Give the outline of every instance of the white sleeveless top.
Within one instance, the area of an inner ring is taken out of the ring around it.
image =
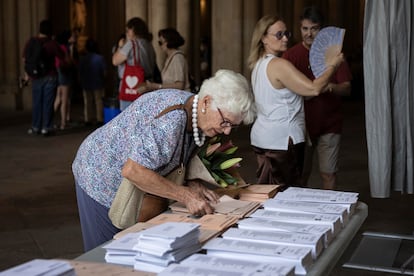
[[[252,127],[250,136],[252,145],[263,149],[282,150],[287,150],[289,141],[290,136],[294,144],[305,142],[305,123],[303,101],[303,97],[292,92],[288,88],[279,89],[275,89],[268,78],[266,70],[269,63],[273,58],[279,58],[273,55],[266,55],[257,61],[251,76],[252,83],[252,87],[255,97],[255,102],[257,110],[257,118]]]

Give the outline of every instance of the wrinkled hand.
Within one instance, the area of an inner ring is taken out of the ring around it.
[[[208,189],[204,186],[198,182],[194,181],[189,181],[188,186],[189,190],[192,196],[185,202],[186,206],[190,213],[197,216],[201,216],[206,214],[210,214],[214,212],[214,208],[210,205],[213,204],[218,203],[219,197],[214,191]]]

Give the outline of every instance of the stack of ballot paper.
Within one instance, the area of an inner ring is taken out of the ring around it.
[[[254,184],[252,184],[244,188],[239,191],[239,199],[242,200],[246,201],[263,202],[268,199],[274,197],[278,191],[280,185]]]
[[[342,227],[340,216],[336,214],[307,213],[292,212],[286,211],[275,211],[260,209],[250,215],[250,217],[255,217],[268,218],[274,220],[286,222],[297,222],[313,224],[326,225],[330,226],[334,237],[341,231]]]
[[[293,187],[289,187],[289,188],[275,196],[275,199],[286,200],[300,202],[311,202],[324,203],[345,206],[349,215],[352,215],[355,210],[359,195],[358,193],[354,192],[348,192],[329,190],[319,189],[305,188]]]
[[[243,229],[255,230],[262,231],[273,231],[278,232],[282,231],[294,233],[300,233],[317,235],[322,238],[325,248],[329,245],[333,239],[333,235],[330,226],[326,225],[309,224],[298,222],[289,222],[279,221],[267,218],[255,217],[249,217],[251,218],[246,218],[238,222],[238,228]]]
[[[264,263],[254,260],[246,260],[217,257],[201,254],[194,254],[184,260],[179,264],[173,264],[157,275],[162,276],[175,276],[173,275],[182,276],[205,275],[215,275],[220,276],[224,275],[241,276],[266,276],[264,275],[273,276],[294,276],[294,267],[295,266],[281,263]]]
[[[255,241],[265,243],[271,243],[283,245],[289,245],[294,247],[303,248],[303,247],[311,249],[312,256],[315,261],[320,254],[321,254],[324,248],[322,237],[320,235],[300,233],[279,231],[266,231],[252,230],[236,228],[231,228],[222,234],[223,239],[242,240],[249,241]]]
[[[171,263],[178,262],[201,249],[201,245],[199,241],[199,224],[180,222],[168,222],[153,226],[139,232],[135,232],[127,233],[102,247],[106,250],[105,258],[106,262],[111,263],[132,266],[137,270],[146,271],[157,273],[161,271]]]
[[[201,246],[199,242],[199,224],[180,222],[167,222],[147,229],[140,232],[138,239],[138,241],[133,248],[137,253],[135,257],[134,269],[154,272],[158,273],[170,264],[178,262],[201,249]]]
[[[140,232],[133,233],[128,233],[116,240],[114,240],[107,244],[102,247],[106,250],[105,261],[108,263],[118,264],[130,266],[134,266],[135,258],[137,252],[134,248],[138,241],[139,235],[140,237]]]
[[[349,214],[346,206],[339,204],[334,204],[315,202],[296,201],[290,200],[284,200],[278,199],[276,194],[276,197],[268,200],[263,203],[264,210],[279,211],[283,211],[303,213],[329,214],[339,215],[341,220],[342,225],[346,225],[349,220]]]
[[[207,242],[203,247],[209,256],[212,256],[247,261],[256,260],[260,260],[260,262],[271,263],[276,265],[280,264],[287,265],[295,265],[295,275],[305,275],[309,270],[313,262],[311,251],[309,248],[268,243],[253,241],[235,240],[220,238],[215,238]]]
[[[215,210],[215,213],[227,215],[234,216],[238,218],[242,218],[248,215],[253,212],[262,205],[258,202],[252,202],[237,200],[230,197],[224,194],[219,200],[218,204],[212,204],[212,206]],[[172,212],[179,213],[189,213],[185,205],[179,202],[175,202],[169,206]]]
[[[75,276],[76,274],[74,268],[67,261],[59,260],[35,259],[22,264],[0,272],[0,276],[20,276],[24,275],[37,276],[58,276],[62,275],[67,276]]]

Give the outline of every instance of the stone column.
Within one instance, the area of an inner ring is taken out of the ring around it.
[[[243,47],[242,2],[238,0],[229,0],[225,1],[219,0],[212,0],[212,75],[219,69],[230,69],[235,71],[241,73],[243,69]]]
[[[139,17],[145,21],[147,22],[148,20],[148,0],[125,0],[125,15],[126,21],[134,17]]]
[[[188,49],[191,49],[191,30],[192,22],[190,14],[191,12],[191,4],[192,0],[179,0],[181,1],[177,1],[176,8],[176,28],[180,34],[184,37],[185,41],[186,41],[184,45],[181,47],[184,52],[188,55]]]
[[[1,26],[1,33],[2,31],[1,42],[2,48],[0,69],[1,75],[0,77],[1,81],[0,92],[1,98],[0,105],[8,109],[14,109],[16,105],[16,101],[18,97],[17,83],[17,79],[19,75],[19,63],[16,62],[16,58],[21,57],[21,52],[17,46],[17,34],[15,22],[16,19],[17,9],[15,1],[11,0],[4,0],[1,4],[1,11],[4,22]]]
[[[160,71],[163,66],[165,58],[165,54],[163,53],[158,45],[158,30],[168,27],[169,21],[170,12],[169,5],[170,1],[166,0],[153,0],[150,2],[149,17],[147,22],[151,31],[154,35],[153,44],[157,57],[157,63],[160,69]]]
[[[255,26],[260,17],[260,2],[253,0],[244,0],[243,3],[243,68],[242,72],[244,76],[248,79],[250,79],[250,70],[247,63],[249,55],[252,36]]]

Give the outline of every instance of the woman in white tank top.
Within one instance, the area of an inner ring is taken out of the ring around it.
[[[258,163],[257,177],[258,183],[271,184],[277,184],[287,186],[301,186],[301,178],[303,162],[305,135],[305,123],[303,101],[303,96],[316,96],[327,91],[327,85],[330,78],[338,66],[344,60],[342,52],[326,61],[327,68],[323,75],[313,81],[309,79],[299,71],[288,61],[278,57],[287,50],[288,40],[291,35],[286,29],[286,25],[279,16],[263,16],[257,23],[252,38],[249,59],[249,66],[252,71],[251,78],[257,112],[257,118],[251,130],[251,143],[256,154]]]

